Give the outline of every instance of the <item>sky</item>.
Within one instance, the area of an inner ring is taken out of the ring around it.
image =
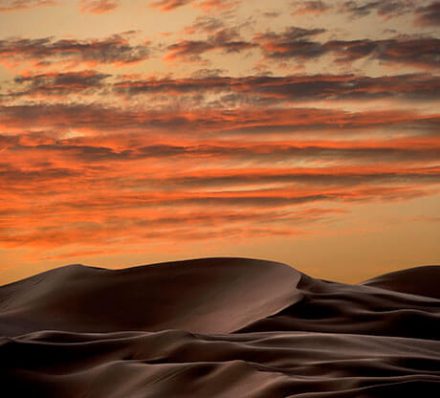
[[[253,0],[0,0],[0,285],[65,264],[77,263],[114,268],[196,257],[233,256],[262,258],[285,262],[312,276],[355,283],[381,273],[414,266],[440,263],[440,106],[440,1],[426,0],[325,0],[319,1]]]

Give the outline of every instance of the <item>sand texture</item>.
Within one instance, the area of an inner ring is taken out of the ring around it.
[[[215,398],[325,398],[410,397],[427,398],[440,396],[440,267],[434,266],[414,268],[384,275],[356,285],[324,281],[310,277],[286,265],[268,261],[234,258],[214,258],[149,265],[119,270],[110,270],[79,265],[66,266],[0,287],[0,384],[5,397],[138,398],[162,397]]]

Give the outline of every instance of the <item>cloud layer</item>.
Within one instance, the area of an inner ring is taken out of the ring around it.
[[[430,1],[292,1],[161,0],[130,2],[107,0],[83,0],[75,2],[13,0],[0,2],[0,18],[14,23],[0,39],[0,250],[8,254],[27,250],[42,251],[44,258],[143,250],[153,244],[178,245],[196,241],[272,239],[276,237],[322,236],[330,225],[342,225],[360,205],[415,203],[438,194],[440,180],[439,99],[440,39],[434,28],[438,25],[439,3]],[[22,23],[28,18],[43,15],[48,26],[37,26]],[[433,219],[418,205],[414,205],[420,220]],[[367,228],[361,221],[352,228]]]

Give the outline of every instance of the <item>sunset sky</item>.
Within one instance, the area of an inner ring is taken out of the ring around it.
[[[68,263],[79,263],[115,268],[178,259],[211,256],[238,256],[263,258],[286,262],[311,275],[345,281],[359,281],[374,275],[410,266],[440,263],[440,28],[440,2],[419,0],[354,1],[222,0],[0,0],[0,284]]]

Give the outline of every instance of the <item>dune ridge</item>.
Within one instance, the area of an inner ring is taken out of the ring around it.
[[[296,287],[302,274],[282,264],[267,261],[263,263],[255,260],[231,258],[226,260],[220,259],[200,259],[181,262],[174,262],[114,270],[79,265],[65,266],[0,288],[0,333],[4,335],[17,335],[45,329],[84,332],[108,332],[124,330],[136,330],[155,331],[167,329],[181,329],[198,332],[229,333],[252,322],[275,313],[301,299]]]
[[[440,392],[440,301],[439,296],[440,266],[420,267],[384,275],[356,285],[317,280],[283,264],[268,261],[236,258],[216,258],[157,264],[116,270],[77,265],[62,267],[0,287],[0,381],[5,390],[14,392],[13,396],[52,397],[135,398],[139,397],[324,398],[364,397],[437,396]]]

